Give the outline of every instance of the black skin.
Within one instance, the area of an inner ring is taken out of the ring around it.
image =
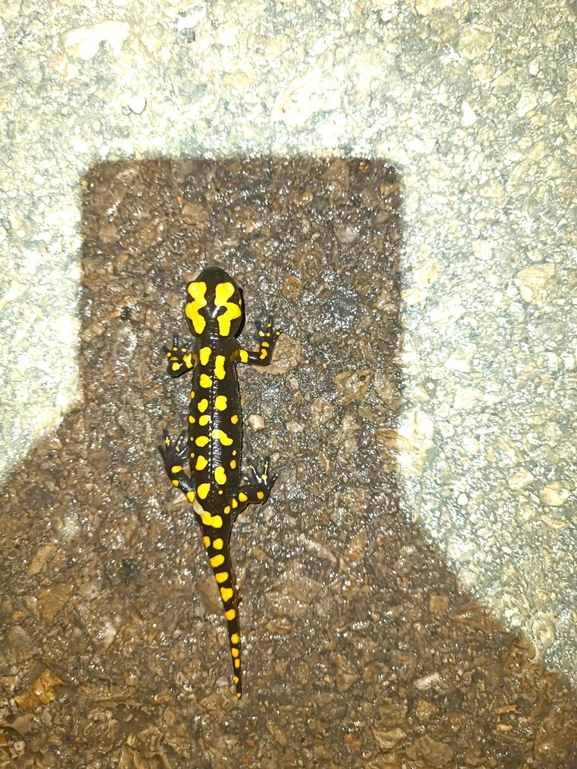
[[[242,680],[240,660],[240,628],[238,614],[239,597],[235,585],[229,545],[232,525],[237,516],[251,503],[262,504],[267,501],[276,478],[268,475],[268,458],[260,475],[251,464],[248,478],[241,484],[242,423],[236,366],[239,362],[262,366],[270,363],[279,332],[274,329],[271,318],[265,327],[256,324],[260,343],[257,351],[244,351],[236,337],[244,317],[241,291],[234,279],[219,267],[209,267],[187,286],[188,301],[184,310],[194,337],[191,342],[182,343],[175,333],[171,349],[165,348],[168,359],[168,372],[173,378],[192,370],[192,381],[188,428],[175,439],[164,431],[164,444],[159,447],[169,479],[188,497],[201,528],[204,542],[219,588],[227,619],[237,698],[242,696]],[[188,461],[190,476],[184,471]]]

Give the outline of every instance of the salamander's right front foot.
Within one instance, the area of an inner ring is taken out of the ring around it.
[[[249,351],[243,348],[239,349],[239,358],[242,363],[247,363],[252,365],[267,366],[271,361],[277,339],[281,332],[274,328],[272,317],[269,317],[266,327],[259,323],[255,323],[258,332],[258,336],[260,343],[258,351],[254,352]]]

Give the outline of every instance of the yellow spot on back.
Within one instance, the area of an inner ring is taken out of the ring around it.
[[[173,371],[177,371],[180,369],[181,365],[177,362],[174,362],[171,367]]]
[[[229,514],[231,509],[229,505],[225,506],[224,511],[225,514]]]
[[[175,479],[173,481],[172,479],[172,484],[176,487],[178,487],[179,483],[179,481]]]
[[[196,492],[194,491],[188,491],[186,495],[189,502],[192,503],[194,502],[196,496]]]
[[[204,470],[208,463],[208,460],[203,456],[199,455],[196,462],[195,468],[198,472]]]
[[[183,467],[179,465],[175,465],[171,467],[171,472],[174,473],[178,473],[182,471]]]
[[[244,502],[248,501],[248,497],[244,492],[240,492],[238,496],[239,501]]]
[[[209,537],[208,536],[204,536],[203,539],[204,546],[207,548],[210,546],[211,542]]]
[[[217,317],[219,328],[219,332],[221,336],[229,336],[231,332],[231,324],[234,319],[241,317],[242,313],[241,307],[237,303],[228,301],[233,295],[235,291],[234,285],[230,282],[218,283],[215,289],[215,296],[214,303],[216,307],[224,306],[226,311]]]
[[[221,587],[220,590],[221,596],[224,602],[227,602],[232,599],[234,593],[232,589],[227,587]],[[227,619],[229,619],[228,613],[230,612],[226,612]],[[233,616],[230,619],[234,618],[235,614],[233,612]]]
[[[221,583],[226,582],[229,577],[229,576],[227,572],[220,572],[222,573],[217,573],[215,576],[216,582]]]
[[[236,616],[236,613],[235,609],[231,609],[225,612],[225,616],[228,621],[232,621]],[[226,588],[221,588],[221,592],[222,594],[222,590]]]
[[[200,484],[197,489],[197,494],[200,499],[204,499],[207,497],[210,490],[210,484],[208,483],[203,483],[205,484]]]
[[[236,659],[239,655],[239,650],[235,648],[232,648],[231,651],[232,656]]]
[[[199,310],[207,305],[206,294],[207,284],[202,281],[196,281],[189,284],[187,288],[188,293],[191,297],[192,301],[187,303],[185,309],[185,315],[191,321],[196,334],[201,334],[204,330],[206,326],[206,320],[200,315]]]
[[[200,361],[201,365],[206,366],[209,360],[212,351],[210,347],[201,348],[199,353]]]
[[[232,424],[237,424],[239,420],[238,414],[237,416],[236,414],[231,416],[231,420],[230,420]]]
[[[216,409],[220,411],[224,411],[227,407],[227,396],[222,395],[218,395],[215,401],[215,405]]]
[[[198,436],[195,441],[197,446],[202,447],[206,446],[209,442],[210,439],[206,436]]]
[[[196,394],[194,393],[196,392],[192,391],[190,393],[190,398],[193,399],[194,399]]]
[[[212,430],[212,437],[220,441],[221,445],[228,446],[232,445],[233,441],[223,430],[217,429]]]
[[[231,635],[230,638],[231,643],[236,644],[238,644],[240,640],[239,634],[235,633]]]
[[[240,666],[240,659],[236,658],[238,659],[234,659],[234,664],[235,668],[239,668]]]
[[[214,549],[218,550],[222,549],[223,545],[223,539],[219,538],[214,540],[212,544],[213,544]]]
[[[220,485],[224,485],[227,479],[224,467],[220,466],[215,469],[214,473],[215,481]]]
[[[238,505],[238,503],[236,499],[234,497],[231,501],[232,507],[234,510]]]
[[[257,494],[257,498],[261,500],[264,499],[265,494],[261,491],[258,491]]]
[[[204,426],[208,424],[211,420],[210,416],[207,414],[203,414],[205,415],[200,416],[198,421],[200,426]]]
[[[232,460],[230,463],[230,467],[231,469],[235,469],[237,465],[236,460]]]
[[[195,422],[196,421],[194,416],[190,415],[189,415],[188,419],[189,423],[194,424]]]
[[[197,405],[198,411],[203,412],[208,408],[208,401],[205,397],[199,401]]]
[[[209,389],[212,385],[212,378],[205,374],[201,374],[199,378],[199,382],[200,386],[206,389]]]
[[[238,684],[239,682],[239,678],[236,676],[234,676],[233,679],[235,684]],[[237,694],[237,696],[240,696],[240,694]]]
[[[223,380],[225,377],[225,366],[224,368],[225,360],[225,356],[221,355],[217,355],[215,361],[215,375],[219,380]]]
[[[201,519],[204,525],[209,526],[216,528],[222,528],[222,517],[219,515],[212,516],[210,512],[204,511],[201,516]]]
[[[225,559],[224,555],[220,554],[219,554],[211,558],[210,559],[210,563],[212,567],[217,567],[223,564],[225,560]]]

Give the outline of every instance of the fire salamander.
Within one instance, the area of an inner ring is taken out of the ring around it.
[[[267,460],[260,475],[250,466],[250,482],[240,484],[242,426],[236,366],[238,362],[264,366],[270,363],[279,331],[274,329],[270,318],[265,329],[257,324],[260,341],[259,348],[255,353],[244,349],[236,338],[243,321],[243,302],[239,286],[223,269],[213,266],[204,270],[195,281],[188,283],[185,313],[194,336],[193,343],[182,344],[175,333],[171,350],[167,348],[168,372],[173,378],[192,370],[193,380],[191,391],[187,431],[174,440],[165,430],[163,445],[159,447],[169,478],[187,497],[201,526],[204,544],[218,585],[227,620],[237,698],[242,695],[238,601],[230,557],[229,544],[232,523],[249,503],[265,503],[277,477],[269,477]],[[190,466],[190,476],[182,469],[188,459]]]

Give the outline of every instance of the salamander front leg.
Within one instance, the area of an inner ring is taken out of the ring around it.
[[[179,488],[186,496],[189,502],[193,503],[195,498],[195,488],[191,478],[184,472],[183,467],[187,461],[187,434],[183,431],[175,440],[170,436],[166,430],[164,432],[164,443],[158,447],[160,453],[163,459],[167,474],[173,485]]]
[[[268,321],[265,328],[260,323],[255,323],[260,341],[259,349],[255,352],[248,351],[242,347],[239,351],[239,357],[241,362],[260,366],[267,366],[271,361],[274,349],[277,339],[281,332],[274,329],[272,316]]]
[[[197,354],[193,347],[192,343],[181,342],[178,334],[174,334],[173,338],[172,347],[164,347],[168,362],[168,374],[174,378],[179,376],[184,373],[193,369],[197,362]]]

